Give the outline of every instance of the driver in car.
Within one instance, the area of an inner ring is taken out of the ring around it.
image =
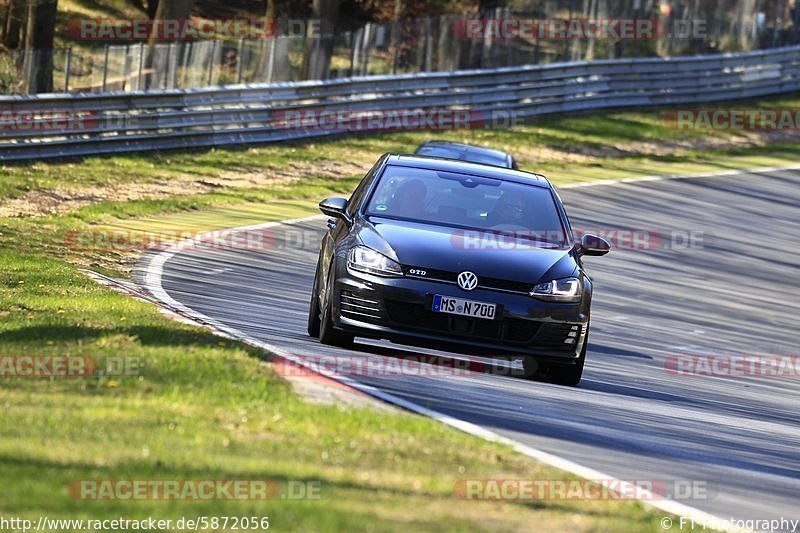
[[[398,188],[392,199],[390,213],[402,217],[415,218],[421,216],[424,210],[427,191],[426,185],[419,179],[412,179],[402,183]]]
[[[488,213],[487,220],[489,226],[507,225],[522,228],[526,227],[525,212],[525,203],[523,198],[510,192],[504,192],[497,201],[492,212]]]

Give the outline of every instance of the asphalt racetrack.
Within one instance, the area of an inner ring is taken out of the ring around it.
[[[725,519],[800,518],[800,368],[792,375],[697,376],[671,372],[677,357],[725,360],[731,356],[800,356],[800,172],[787,170],[725,176],[610,184],[559,190],[575,227],[590,230],[647,230],[648,240],[633,245],[625,232],[610,239],[617,249],[605,257],[585,259],[595,285],[587,364],[583,380],[577,389],[490,373],[440,373],[394,376],[357,372],[353,378],[434,410],[480,425],[517,441],[625,480],[655,480],[669,487],[693,487],[683,503]],[[275,246],[269,250],[188,249],[178,252],[163,265],[162,287],[172,298],[194,310],[258,339],[298,355],[357,355],[378,358],[421,352],[383,342],[356,343],[354,352],[324,346],[306,335],[306,318],[319,237],[326,228],[324,217],[273,228]]]

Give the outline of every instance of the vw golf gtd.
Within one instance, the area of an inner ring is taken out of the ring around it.
[[[319,203],[322,212],[332,217],[321,245],[309,310],[308,333],[326,344],[348,346],[355,336],[383,339],[418,346],[465,350],[479,354],[518,355],[540,374],[558,383],[573,385],[580,381],[585,359],[593,284],[582,267],[582,256],[607,254],[609,243],[588,234],[576,243],[564,207],[550,182],[541,175],[486,165],[429,157],[387,154],[381,157],[360,183],[349,200],[331,197]]]

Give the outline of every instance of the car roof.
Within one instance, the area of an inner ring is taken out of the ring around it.
[[[505,159],[509,157],[509,154],[503,151],[495,149],[468,144],[449,141],[444,141],[430,140],[425,142],[416,149],[418,149],[428,146],[440,146],[472,153],[496,157],[499,159]]]
[[[505,180],[551,188],[553,188],[545,176],[525,171],[502,167],[439,157],[410,154],[387,154],[387,164],[453,172]]]

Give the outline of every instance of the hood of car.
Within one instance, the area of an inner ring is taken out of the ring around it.
[[[550,248],[543,244],[538,244],[528,239],[482,231],[464,230],[433,225],[373,217],[368,220],[360,220],[356,230],[358,240],[365,245],[397,261],[405,266],[454,272],[470,271],[479,276],[533,284],[540,282],[576,275],[577,264],[568,248]]]

